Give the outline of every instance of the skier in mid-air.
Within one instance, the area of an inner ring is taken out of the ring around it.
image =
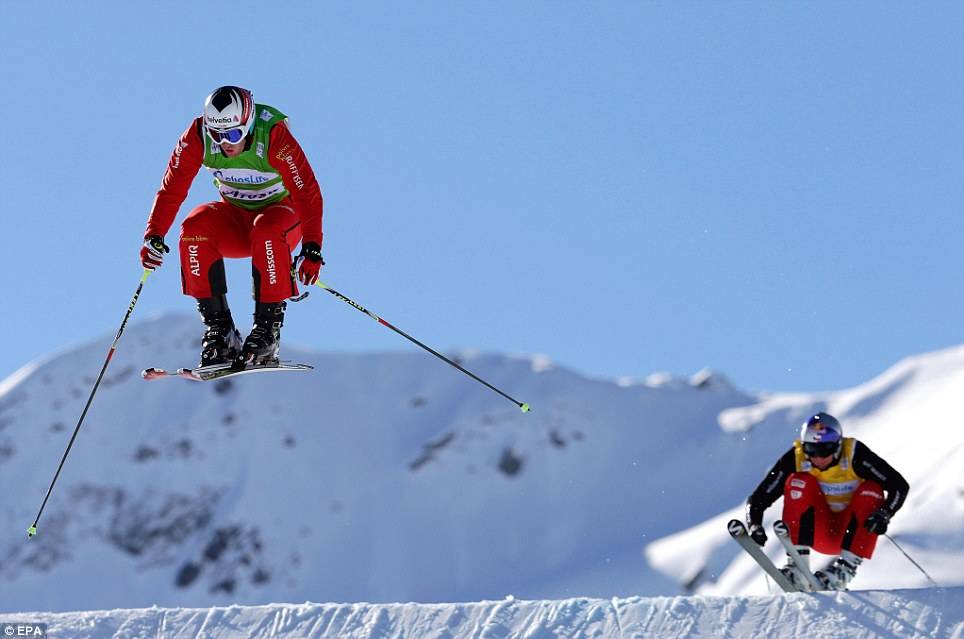
[[[292,273],[292,252],[301,240],[301,250],[294,264],[301,284],[313,285],[324,262],[321,255],[323,199],[318,183],[302,149],[289,130],[285,115],[271,106],[254,103],[251,91],[235,86],[221,86],[205,99],[202,115],[194,119],[177,142],[150,212],[140,256],[145,269],[158,269],[169,249],[164,240],[201,166],[211,171],[222,200],[201,205],[192,210],[181,225],[179,248],[183,293],[197,299],[197,308],[206,327],[202,340],[200,366],[230,363],[240,365],[277,363],[287,299],[299,294]],[[255,306],[253,327],[243,343],[227,306],[224,258],[251,257]]]
[[[747,501],[747,519],[749,536],[762,547],[768,539],[762,523],[764,511],[780,497],[784,497],[782,520],[789,526],[791,540],[801,558],[802,566],[798,566],[788,554],[787,565],[780,570],[794,586],[808,591],[809,553],[811,548],[821,553],[837,556],[829,567],[816,573],[817,580],[826,590],[844,590],[853,578],[861,562],[872,557],[878,536],[886,532],[890,520],[903,504],[909,489],[908,483],[893,467],[858,440],[844,436],[839,420],[828,414],[821,412],[808,418],[802,425],[799,439],[775,464]]]

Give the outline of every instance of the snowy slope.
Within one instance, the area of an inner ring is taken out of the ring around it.
[[[755,464],[756,478],[745,487],[748,494],[785,449],[805,415],[824,409],[842,420],[846,433],[862,440],[899,470],[911,484],[909,499],[892,522],[888,532],[940,585],[964,585],[964,417],[964,346],[905,359],[875,379],[849,390],[816,394],[780,394],[764,397],[751,406],[724,410],[718,419],[723,431],[741,432],[767,450]],[[651,563],[682,583],[691,582],[697,592],[708,594],[751,594],[767,592],[767,584],[751,560],[737,553],[725,530],[726,519],[743,516],[743,503],[733,500],[703,523],[650,544],[645,551]],[[851,587],[859,589],[927,586],[929,581],[886,539],[879,539],[874,559],[862,566]],[[779,516],[782,499],[767,512],[769,523]],[[780,559],[779,544],[772,540],[768,547],[772,558]],[[830,560],[815,554],[819,563]]]
[[[744,597],[679,597],[612,599],[583,598],[554,601],[525,601],[507,600],[460,604],[334,604],[272,605],[253,607],[234,606],[208,609],[150,609],[76,613],[4,615],[0,621],[46,622],[51,636],[96,639],[167,639],[172,638],[237,639],[241,637],[272,639],[361,639],[389,637],[420,639],[447,637],[521,638],[526,637],[610,637],[659,639],[736,637],[825,638],[927,637],[934,639],[959,639],[964,636],[964,588]]]
[[[462,355],[465,366],[533,405],[529,414],[421,351],[379,355],[318,354],[285,346],[286,356],[316,365],[315,372],[244,376],[219,384],[195,384],[179,379],[144,382],[137,374],[144,365],[174,367],[195,361],[200,324],[194,316],[167,316],[129,325],[33,541],[25,537],[113,336],[32,365],[5,382],[0,397],[0,577],[0,610],[60,610],[150,606],[189,606],[280,601],[464,601],[513,595],[530,598],[676,593],[674,581],[648,567],[640,551],[644,543],[696,523],[719,503],[737,500],[744,488],[721,468],[721,480],[696,492],[679,474],[693,462],[738,452],[742,438],[716,426],[719,412],[753,401],[721,378],[703,373],[692,380],[662,379],[644,385],[593,380],[554,366],[544,358]],[[85,587],[94,572],[102,576],[98,588]]]

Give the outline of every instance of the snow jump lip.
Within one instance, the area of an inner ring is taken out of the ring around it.
[[[153,607],[144,609],[56,613],[18,613],[2,615],[2,622],[46,622],[51,636],[103,639],[137,636],[203,637],[210,639],[265,636],[268,628],[273,639],[449,636],[454,637],[518,637],[541,636],[591,637],[777,637],[792,639],[813,636],[895,636],[960,637],[964,631],[964,587],[909,590],[854,591],[806,594],[800,593],[743,597],[716,597],[694,596],[612,599],[584,598],[540,601],[504,600],[467,603],[436,603],[374,604],[370,603],[237,605],[199,609]]]

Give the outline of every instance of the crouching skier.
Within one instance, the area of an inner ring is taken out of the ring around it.
[[[747,500],[747,519],[749,536],[762,547],[767,538],[762,522],[764,513],[780,496],[784,497],[783,520],[789,528],[791,540],[800,555],[802,565],[798,565],[788,556],[787,565],[780,569],[792,584],[803,590],[811,590],[805,571],[810,572],[809,555],[811,547],[822,554],[838,555],[829,567],[815,573],[817,580],[825,590],[843,590],[850,583],[862,561],[872,557],[878,536],[886,532],[890,520],[903,504],[909,489],[907,481],[893,467],[858,440],[844,436],[839,420],[821,411],[807,419],[801,427],[800,437],[776,463]]]
[[[320,189],[304,152],[289,130],[285,115],[272,107],[254,102],[250,91],[236,86],[221,86],[206,98],[202,115],[194,119],[181,136],[173,152],[149,216],[141,253],[142,266],[152,270],[160,266],[168,249],[164,240],[201,166],[211,171],[221,199],[195,207],[183,222],[179,239],[181,275],[184,294],[195,298],[205,328],[199,365],[229,364],[277,364],[286,299],[299,294],[292,273],[291,253],[300,240],[302,249],[295,264],[298,280],[307,286],[316,282],[323,262],[321,255],[323,202]],[[224,258],[251,257],[255,306],[253,326],[243,344],[227,304]]]

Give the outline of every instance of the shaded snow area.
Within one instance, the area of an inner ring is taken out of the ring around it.
[[[609,599],[582,598],[553,601],[501,601],[459,604],[326,604],[235,606],[206,609],[147,609],[73,613],[0,615],[0,621],[30,621],[47,623],[50,637],[83,637],[91,639],[232,639],[243,637],[269,639],[352,638],[501,638],[609,637],[650,639],[776,637],[783,639],[866,639],[882,637],[918,637],[959,639],[964,636],[964,588],[735,597],[676,597]]]

